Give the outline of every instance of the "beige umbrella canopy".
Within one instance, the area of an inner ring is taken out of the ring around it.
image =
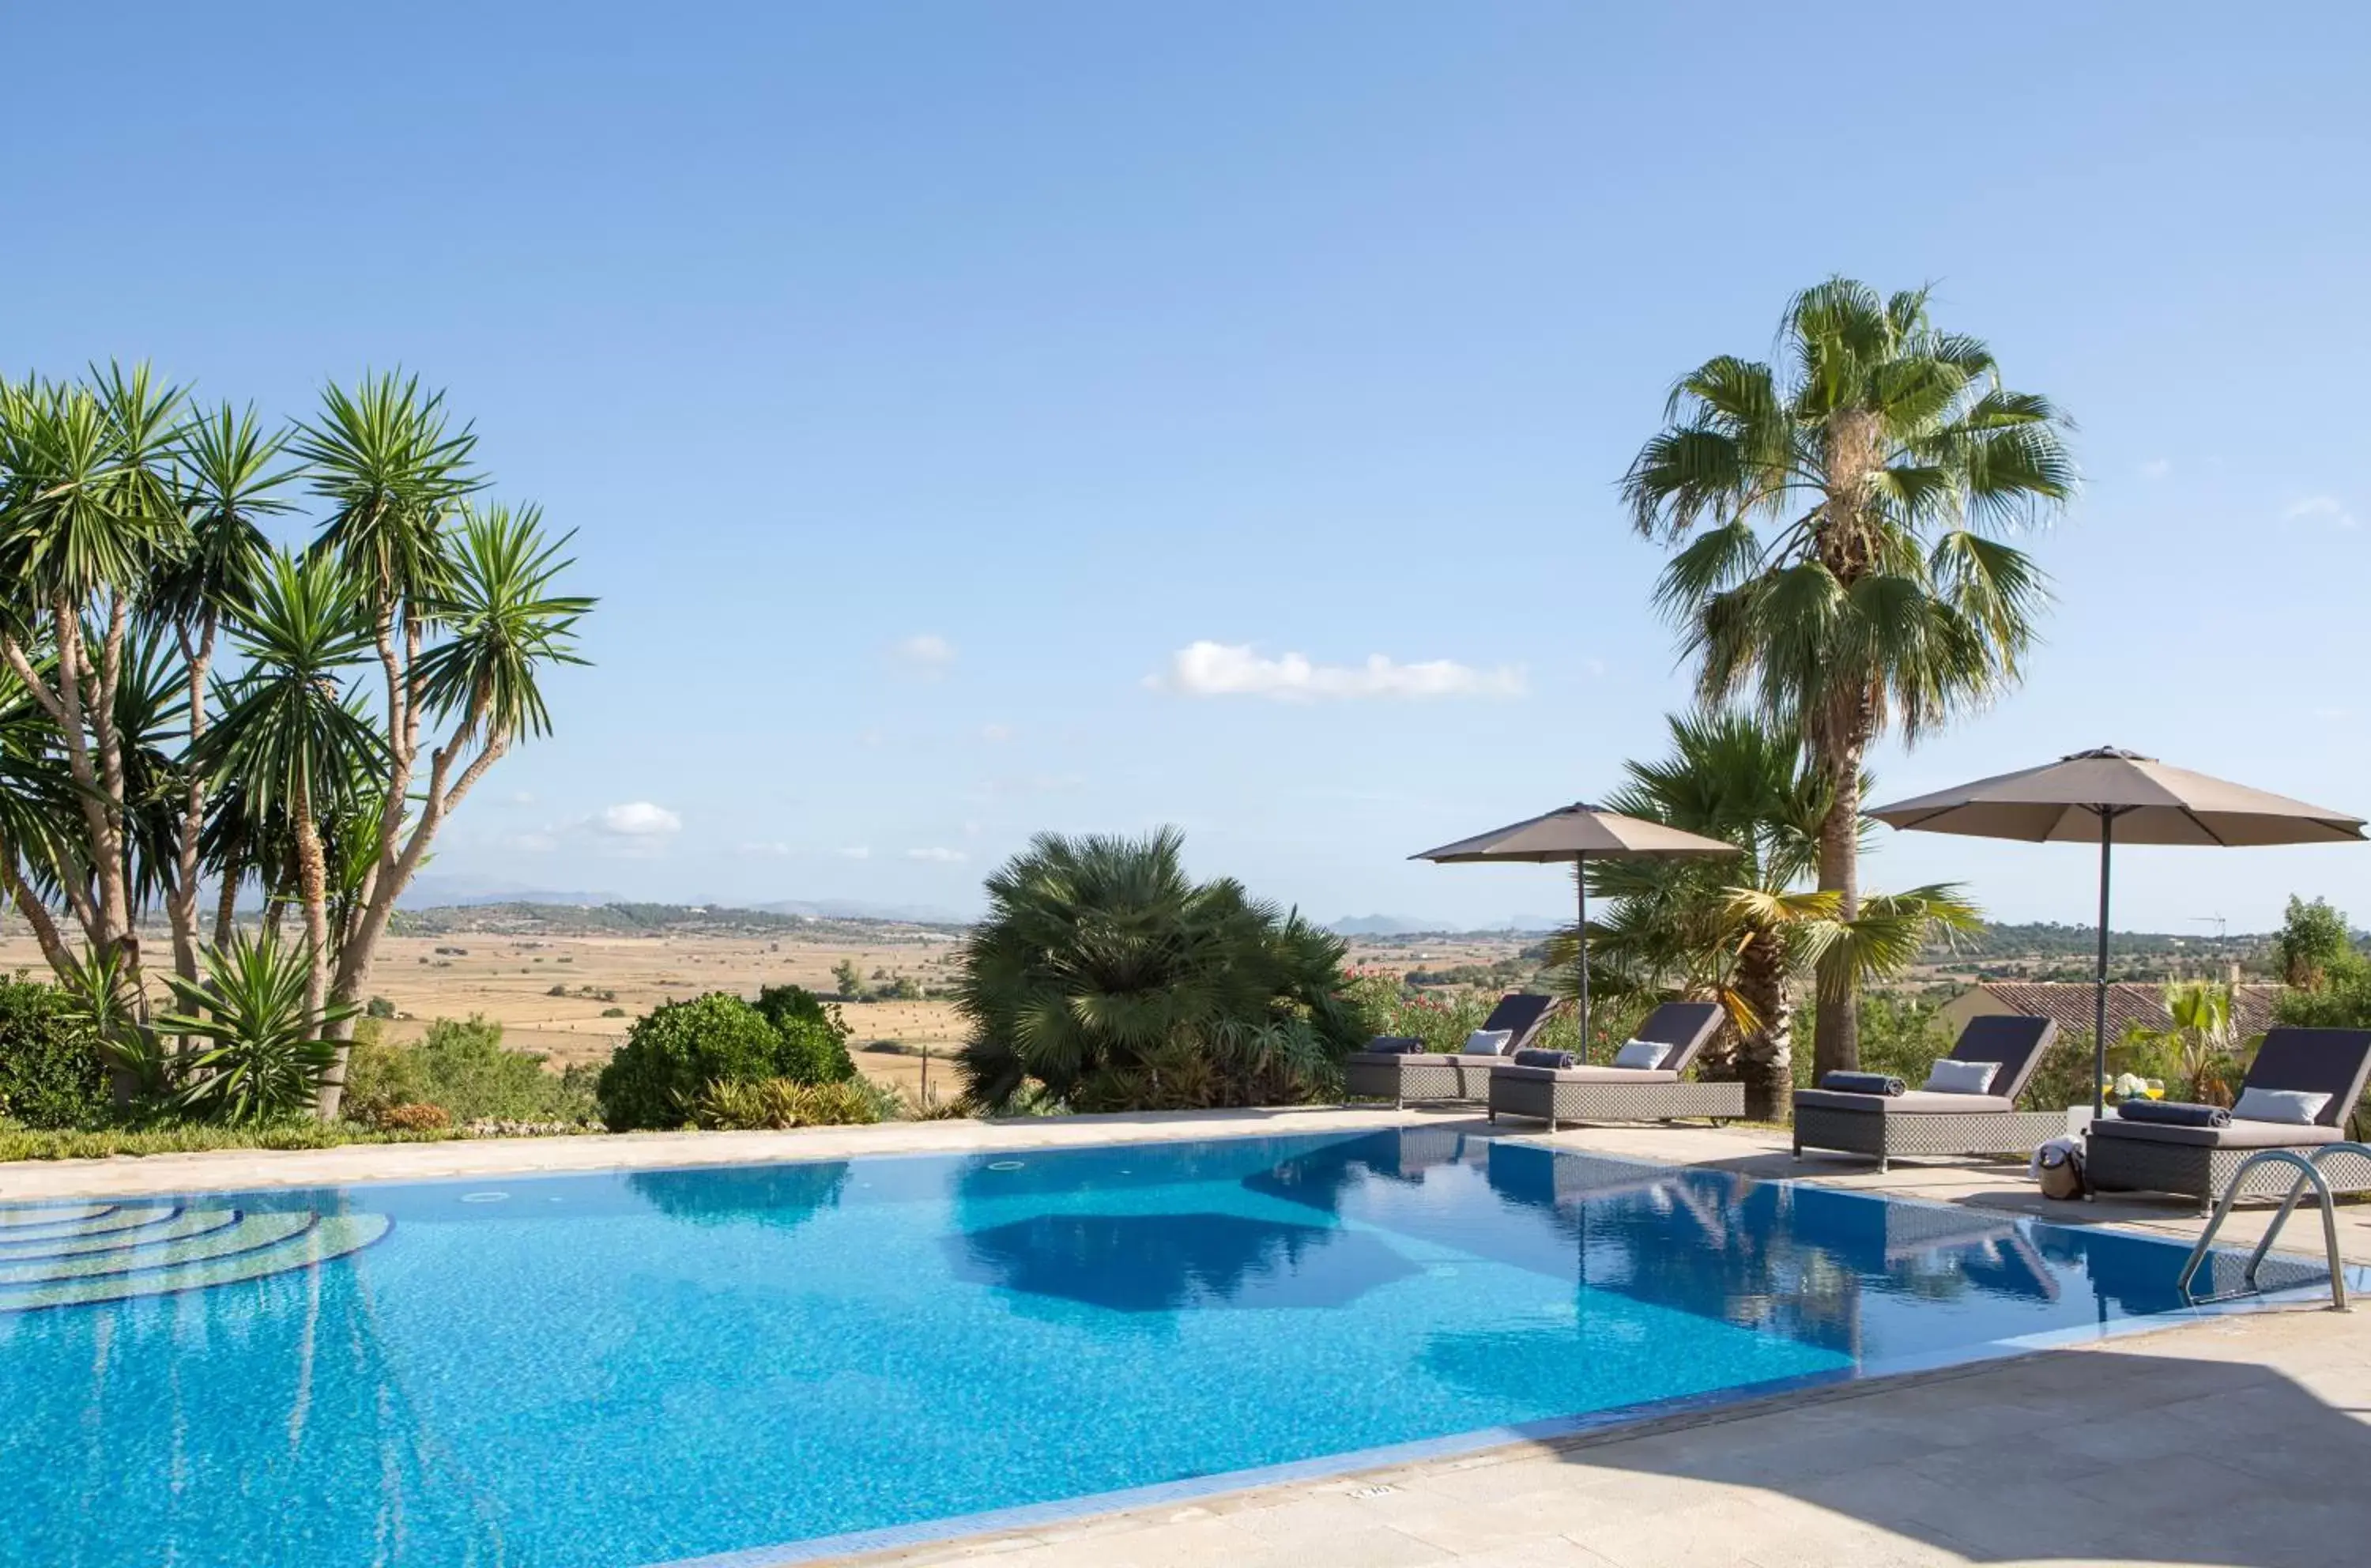
[[[1583,1053],[1588,1049],[1590,1012],[1586,881],[1582,863],[1590,859],[1636,859],[1740,853],[1735,845],[1579,802],[1410,857],[1442,863],[1505,862],[1575,864],[1579,894],[1579,1018]]]
[[[2106,998],[2111,851],[2114,843],[2236,847],[2360,841],[2365,822],[2361,818],[2177,767],[2121,749],[2105,747],[2069,755],[2051,764],[1992,778],[1868,811],[1866,815],[1897,828],[2030,841],[2097,843],[2100,846],[2099,909],[2095,1020],[2095,1114],[2103,1109]]]

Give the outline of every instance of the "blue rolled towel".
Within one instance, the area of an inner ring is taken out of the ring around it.
[[[1516,1051],[1511,1059],[1515,1065],[1557,1068],[1568,1068],[1577,1065],[1574,1054],[1566,1051],[1533,1048]]]
[[[1377,1037],[1370,1041],[1366,1048],[1369,1053],[1393,1055],[1423,1054],[1428,1048],[1421,1039],[1411,1037]]]
[[[2118,1119],[2145,1123],[2197,1127],[2222,1127],[2230,1124],[2231,1113],[2226,1108],[2192,1103],[2143,1100],[2122,1101],[2117,1110]]]
[[[1894,1097],[1907,1092],[1903,1079],[1885,1074],[1847,1071],[1830,1071],[1821,1081],[1822,1089],[1833,1091]]]

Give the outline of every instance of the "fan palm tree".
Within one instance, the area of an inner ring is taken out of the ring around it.
[[[1607,800],[1612,810],[1736,844],[1740,857],[1714,862],[1606,859],[1589,865],[1591,893],[1613,901],[1608,918],[1591,924],[1591,948],[1618,984],[1718,999],[1729,1015],[1734,1049],[1711,1055],[1707,1066],[1732,1070],[1747,1086],[1749,1116],[1783,1121],[1792,1094],[1792,1020],[1798,980],[1827,959],[1826,973],[1854,983],[1897,974],[1915,960],[1932,932],[1973,929],[1980,917],[1952,886],[1940,884],[1865,898],[1849,917],[1836,894],[1799,887],[1815,870],[1831,794],[1827,781],[1808,763],[1800,739],[1731,711],[1671,719],[1671,755],[1662,762],[1627,764],[1628,782]],[[1833,1004],[1823,987],[1821,1010]]]
[[[306,1020],[322,1020],[331,957],[329,872],[322,824],[345,806],[358,759],[376,758],[384,749],[378,732],[340,682],[370,648],[370,632],[354,583],[331,557],[274,554],[267,560],[237,632],[237,646],[251,665],[197,755],[216,779],[238,779],[249,811],[265,817],[284,811],[293,836],[310,975],[304,996]]]
[[[1998,535],[2042,520],[2070,498],[2076,484],[2061,413],[2044,398],[2007,389],[1984,343],[1933,327],[1925,289],[1882,297],[1863,283],[1837,277],[1797,295],[1782,318],[1781,364],[1715,357],[1682,377],[1669,398],[1666,427],[1643,446],[1623,479],[1623,497],[1638,531],[1676,547],[1658,590],[1697,667],[1698,696],[1709,704],[1742,698],[1767,721],[1800,733],[1830,796],[1818,843],[1818,883],[1847,922],[1858,916],[1859,779],[1868,745],[1889,732],[1913,742],[1961,710],[1987,702],[2018,680],[2047,594],[2040,569]],[[1814,1057],[1822,1073],[1857,1064],[1856,1017],[1848,987],[1820,1011]],[[1834,979],[1848,976],[1840,951]]]
[[[1043,835],[986,881],[990,909],[966,946],[955,997],[974,1032],[958,1057],[969,1098],[984,1106],[1006,1105],[1035,1080],[1053,1096],[1093,1109],[1238,1104],[1306,1097],[1359,1037],[1358,1021],[1337,998],[1343,945],[1337,939],[1251,897],[1232,879],[1196,883],[1183,870],[1181,836],[1166,827],[1144,838]]]

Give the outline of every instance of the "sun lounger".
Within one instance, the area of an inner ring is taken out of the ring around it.
[[[2096,1190],[2162,1192],[2194,1196],[2203,1208],[2218,1199],[2244,1160],[2266,1148],[2284,1148],[2308,1155],[2315,1147],[2345,1141],[2345,1128],[2371,1075],[2371,1030],[2276,1028],[2266,1033],[2241,1088],[2325,1094],[2329,1099],[2313,1124],[2234,1118],[2222,1126],[2192,1126],[2105,1117],[2088,1128],[2086,1178]],[[2321,1170],[2333,1193],[2371,1192],[2371,1164],[2342,1154],[2323,1161]],[[2296,1170],[2270,1164],[2251,1173],[2245,1197],[2286,1195]]]
[[[1449,1055],[1419,1051],[1401,1053],[1370,1051],[1352,1054],[1345,1062],[1345,1092],[1347,1099],[1390,1099],[1397,1106],[1412,1102],[1479,1101],[1486,1098],[1488,1078],[1494,1067],[1503,1066],[1513,1051],[1528,1047],[1544,1024],[1555,1002],[1551,997],[1516,992],[1504,996],[1480,1027],[1485,1030],[1511,1032],[1506,1052],[1498,1055]]]
[[[1794,1098],[1794,1155],[1799,1159],[1807,1148],[1876,1156],[1881,1172],[1894,1157],[2025,1153],[2067,1130],[2063,1110],[2019,1112],[2016,1103],[2057,1033],[2051,1020],[2021,1015],[1991,1015],[1970,1020],[1950,1054],[1949,1060],[1998,1064],[1985,1094],[1915,1090],[1894,1096],[1819,1089],[1798,1090]]]
[[[1651,1069],[1592,1066],[1560,1067],[1507,1065],[1489,1073],[1487,1091],[1491,1120],[1504,1114],[1546,1121],[1552,1132],[1564,1122],[1644,1120],[1667,1121],[1682,1117],[1736,1118],[1744,1115],[1743,1084],[1684,1081],[1683,1075],[1723,1022],[1721,1009],[1712,1002],[1672,1002],[1659,1007],[1633,1037],[1672,1046],[1660,1066]]]

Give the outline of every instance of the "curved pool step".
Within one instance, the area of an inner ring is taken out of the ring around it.
[[[17,1263],[106,1253],[133,1253],[237,1226],[244,1216],[237,1209],[201,1210],[176,1210],[168,1218],[129,1230],[56,1235],[32,1240],[0,1240],[0,1271]]]
[[[322,1215],[309,1209],[259,1211],[151,1206],[139,1209],[110,1208],[85,1216],[78,1231],[52,1219],[29,1225],[20,1217],[33,1210],[0,1211],[0,1313],[179,1293],[302,1269],[353,1252],[382,1238],[392,1225],[385,1216]]]

